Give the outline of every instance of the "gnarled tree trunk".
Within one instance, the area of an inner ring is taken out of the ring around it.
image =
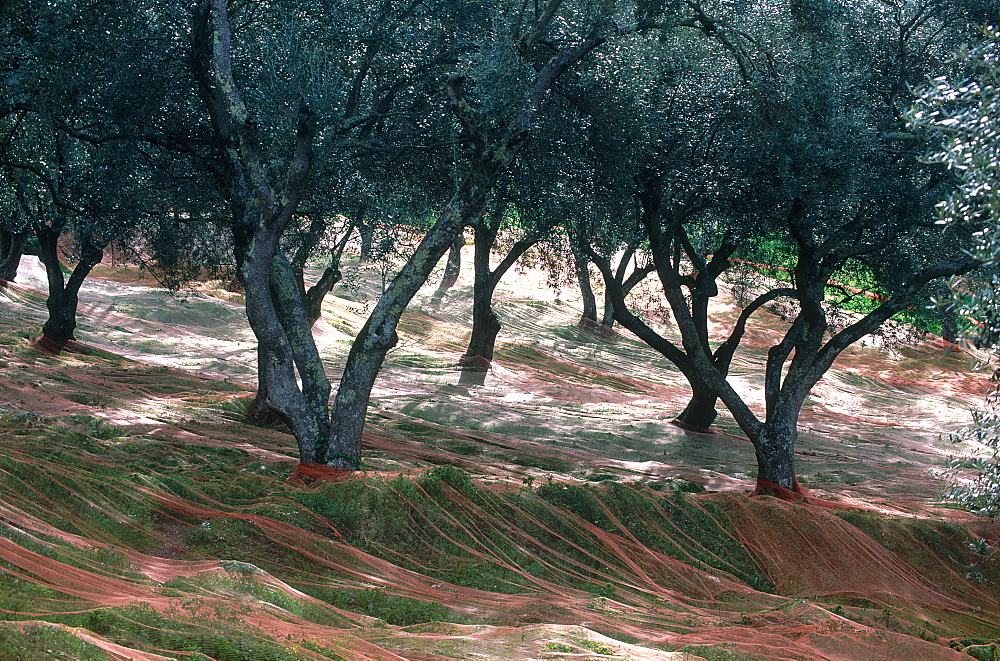
[[[470,174],[409,259],[389,285],[375,306],[366,323],[352,344],[333,404],[329,441],[323,455],[327,464],[339,468],[357,468],[360,464],[362,430],[372,388],[388,351],[397,344],[396,326],[405,308],[470,219],[480,215],[495,181],[501,163],[490,161],[481,164],[478,170]]]
[[[496,232],[481,226],[476,226],[474,240],[474,257],[473,261],[474,277],[471,336],[465,353],[460,360],[462,371],[459,384],[470,385],[482,385],[493,360],[496,339],[503,325],[492,308],[492,298],[499,280],[498,274],[491,271],[489,260],[496,237]]]
[[[104,246],[85,239],[80,247],[81,255],[68,280],[64,278],[58,252],[59,232],[42,224],[36,230],[40,248],[40,258],[46,270],[48,285],[48,295],[46,303],[49,316],[43,327],[41,336],[37,339],[36,344],[41,350],[58,355],[75,336],[80,287],[95,265],[102,260]]]
[[[0,229],[0,280],[7,281],[15,280],[26,241],[30,234],[28,230],[18,231]]]
[[[242,269],[248,319],[259,344],[259,369],[264,372],[268,404],[287,421],[298,443],[300,461],[350,469],[360,467],[362,432],[371,390],[388,350],[397,343],[396,327],[404,309],[465,225],[481,214],[499,173],[509,166],[524,140],[534,112],[557,77],[604,41],[595,37],[559,54],[543,67],[529,91],[529,105],[493,145],[488,141],[461,92],[463,78],[455,76],[448,83],[449,98],[471,152],[471,168],[448,205],[386,289],[352,345],[331,410],[329,401],[330,385],[314,343],[302,293],[291,265],[280,249],[280,238],[300,202],[311,163],[311,148],[314,136],[311,113],[304,101],[299,107],[294,151],[290,160],[283,190],[274,190],[264,169],[259,128],[243,102],[231,70],[229,20],[226,0],[200,0],[193,10],[191,63],[199,93],[207,108],[223,161],[223,177],[236,226],[246,229],[249,239]]]

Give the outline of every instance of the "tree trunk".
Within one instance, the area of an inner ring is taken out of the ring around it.
[[[467,349],[460,361],[463,370],[459,383],[468,384],[481,384],[492,362],[497,337],[502,325],[492,308],[492,299],[499,277],[490,268],[490,257],[498,232],[486,226],[485,218],[475,227],[474,242],[474,274],[472,331]]]
[[[471,335],[467,350],[462,359],[463,364],[485,363],[483,368],[474,367],[470,368],[485,371],[493,359],[497,335],[503,326],[492,308],[492,300],[493,288],[485,284],[480,294],[474,295],[473,310],[473,322]]]
[[[0,230],[0,280],[9,281],[15,280],[25,243],[29,235],[27,231],[18,232],[7,230]]]
[[[81,256],[68,281],[64,277],[58,255],[59,232],[47,226],[40,226],[36,231],[40,247],[40,257],[46,269],[49,290],[46,303],[49,315],[43,327],[41,336],[36,342],[37,346],[48,353],[59,354],[71,340],[75,339],[76,318],[79,291],[84,281],[96,264],[100,263],[103,257],[103,246],[86,240],[81,247]]]
[[[365,221],[362,217],[358,222],[357,227],[359,233],[360,243],[360,254],[359,259],[362,264],[367,263],[371,258],[373,250],[374,238],[374,221]]]
[[[334,401],[329,439],[323,454],[328,465],[339,468],[356,469],[360,467],[362,433],[372,388],[387,353],[397,342],[396,326],[406,307],[469,220],[481,213],[496,177],[495,163],[485,171],[471,173],[444,211],[379,299],[366,323],[352,344]]]
[[[311,326],[315,324],[322,314],[322,303],[326,296],[336,285],[341,280],[342,275],[339,269],[334,266],[327,267],[318,281],[311,287],[305,289],[303,284],[306,312],[308,318]]]
[[[958,323],[957,316],[954,311],[950,309],[946,309],[941,311],[941,326],[942,330],[941,335],[943,340],[950,345],[956,343],[958,339]]]
[[[246,415],[249,420],[256,424],[271,426],[282,422],[282,417],[268,403],[267,371],[260,367],[266,363],[266,354],[258,343],[257,354],[257,390],[254,397],[247,410]],[[244,272],[244,266],[252,237],[252,232],[244,225],[234,223],[231,227],[233,237],[234,255],[236,277],[241,291],[246,292],[246,282]],[[242,213],[242,206],[233,204],[233,214]]]
[[[597,325],[597,311],[596,298],[594,293],[589,270],[589,260],[578,250],[574,249],[574,265],[581,293],[583,308],[581,316],[578,325],[585,328],[589,328]]]
[[[482,385],[493,360],[496,340],[502,325],[492,308],[492,299],[498,284],[504,275],[529,248],[537,243],[538,236],[531,233],[517,240],[494,270],[490,268],[490,261],[503,217],[502,207],[492,218],[483,217],[474,226],[474,280],[472,332],[466,352],[460,360],[462,370],[459,383],[465,385]]]
[[[763,425],[760,432],[754,440],[755,451],[758,469],[757,481],[755,493],[759,495],[771,495],[786,497],[796,494],[802,494],[802,490],[795,477],[794,452],[797,435],[795,422],[781,421],[781,422]]]
[[[323,366],[311,334],[311,329],[291,266],[276,248],[277,237],[262,229],[254,236],[244,264],[247,317],[258,341],[258,398],[289,426],[298,443],[300,462],[315,463],[321,461],[321,450],[329,429],[327,404],[330,388]],[[264,416],[270,415],[261,407]]]
[[[431,304],[435,306],[440,304],[446,292],[456,284],[460,274],[461,264],[461,252],[466,244],[465,237],[463,232],[459,232],[449,249],[442,279],[431,299]]]
[[[246,412],[247,419],[256,424],[266,426],[274,426],[284,422],[282,416],[268,404],[267,371],[262,369],[257,369],[257,390]],[[266,354],[258,344],[257,355],[258,365],[263,365],[267,358]]]
[[[438,292],[444,292],[453,287],[456,283],[460,274],[461,262],[461,252],[466,244],[464,234],[460,232],[456,236],[449,250],[442,280],[438,288]]]
[[[707,431],[716,418],[718,398],[712,390],[703,383],[689,379],[689,384],[692,390],[692,396],[685,408],[675,420],[683,426],[698,430]],[[704,282],[708,273],[703,270],[696,279],[696,285],[690,295],[690,306],[691,318],[697,328],[700,343],[707,349],[709,345],[708,322],[708,303],[711,297],[718,293],[713,276],[709,282]],[[724,344],[713,356],[712,362],[714,367],[723,377],[727,377],[733,353]]]
[[[692,396],[682,413],[677,416],[676,421],[680,426],[697,431],[708,431],[717,416],[716,406],[718,399],[710,389],[697,386],[693,383],[689,383],[692,389]]]
[[[492,308],[492,287],[489,293],[475,293],[473,305],[473,323],[471,336],[467,350],[460,360],[461,372],[459,381],[460,385],[482,385],[491,366],[497,337],[502,325]]]
[[[609,330],[613,328],[615,323],[614,314],[614,305],[606,296],[604,304],[604,313],[601,322],[601,326]]]

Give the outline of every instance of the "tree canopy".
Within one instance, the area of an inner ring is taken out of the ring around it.
[[[367,401],[404,309],[466,227],[477,232],[477,327],[466,358],[489,361],[499,324],[488,303],[499,276],[541,236],[559,236],[560,268],[585,278],[587,255],[602,272],[615,319],[675,364],[693,388],[680,422],[706,428],[720,400],[757,447],[759,484],[795,492],[793,458],[799,414],[809,392],[843,350],[909,306],[920,307],[934,283],[989,262],[999,237],[977,232],[992,212],[992,123],[975,124],[960,108],[990,86],[954,86],[941,77],[911,118],[955,136],[942,156],[923,160],[930,135],[906,125],[914,85],[961,69],[952,52],[990,63],[991,51],[962,46],[984,41],[977,24],[996,12],[980,3],[935,0],[742,2],[549,0],[538,3],[388,0],[374,5],[347,0],[253,3],[200,0],[193,6],[125,0],[98,5],[16,0],[0,14],[5,38],[0,55],[0,200],[4,272],[30,227],[44,246],[55,320],[45,334],[71,339],[77,288],[110,241],[129,245],[174,284],[207,272],[230,272],[245,292],[247,317],[258,341],[259,397],[294,432],[302,461],[346,469],[359,467]],[[395,260],[334,388],[310,333],[323,297],[340,277],[339,256],[355,232],[367,258],[381,235]],[[765,410],[755,410],[727,376],[750,316],[779,299],[786,302],[789,325],[761,365]],[[712,335],[708,306],[733,268],[755,275],[744,308],[724,334]],[[675,339],[633,307],[627,293],[652,271],[679,336]],[[81,270],[63,284],[55,242],[72,229],[81,248]],[[315,284],[305,282],[304,264],[323,252],[325,271]],[[505,226],[514,237],[496,269],[488,261]],[[973,304],[991,329],[1000,316],[977,294]],[[420,238],[404,248],[391,231],[401,227]],[[944,197],[948,224],[935,225],[935,204]],[[964,173],[958,189],[943,164]]]

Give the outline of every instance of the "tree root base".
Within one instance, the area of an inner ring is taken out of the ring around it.
[[[286,424],[281,416],[265,402],[259,391],[254,397],[247,410],[246,415],[247,419],[254,424],[266,427],[277,427]]]
[[[313,485],[345,479],[357,472],[349,469],[337,468],[324,464],[301,462],[295,468],[288,481],[295,486],[306,487]]]
[[[800,503],[810,503],[815,500],[807,489],[801,486],[797,479],[794,482],[794,489],[789,489],[768,481],[758,479],[756,483],[756,487],[750,496],[772,496],[786,501]]]
[[[715,432],[711,427],[703,428],[699,426],[689,424],[683,421],[679,418],[675,418],[670,421],[670,423],[685,431],[707,434],[714,434]]]
[[[82,355],[92,355],[94,352],[92,348],[75,340],[66,338],[59,338],[44,333],[31,341],[30,345],[37,350],[48,355],[56,356],[65,353],[70,353]]]
[[[619,337],[619,333],[610,327],[593,320],[585,318],[581,318],[577,324],[578,329],[601,339],[609,340]]]

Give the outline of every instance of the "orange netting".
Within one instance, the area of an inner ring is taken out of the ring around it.
[[[689,395],[682,379],[639,350],[624,334],[613,343],[577,345],[578,354],[540,349],[527,340],[508,343],[481,391],[454,388],[457,352],[446,301],[440,318],[413,317],[394,359],[425,350],[449,366],[436,373],[425,359],[409,372],[401,359],[383,382],[382,405],[364,434],[366,473],[296,463],[294,439],[281,431],[244,425],[232,402],[249,390],[150,365],[74,357],[24,357],[13,344],[0,347],[6,365],[0,421],[0,611],[17,623],[112,607],[134,618],[134,631],[167,629],[179,622],[206,634],[226,626],[294,648],[296,658],[320,659],[316,644],[345,659],[545,658],[560,654],[657,659],[681,646],[719,645],[771,659],[967,659],[948,639],[1000,630],[997,588],[969,543],[998,538],[997,527],[982,523],[936,529],[923,519],[940,485],[928,477],[941,452],[919,436],[924,404],[943,401],[956,410],[972,400],[982,379],[962,369],[952,356],[893,359],[859,352],[844,355],[843,369],[823,381],[808,412],[805,448],[826,456],[801,455],[804,480],[818,496],[839,495],[841,503],[798,492],[748,498],[753,451],[726,419],[711,433],[680,434],[663,422]],[[114,310],[93,308],[103,323],[181,337],[166,353],[225,341],[233,327],[192,340],[192,318],[137,326]],[[72,627],[115,658],[182,658],[192,652],[145,644],[132,634],[118,641]],[[547,331],[541,321],[572,328],[576,314],[510,305],[511,324],[535,339]],[[859,404],[853,377],[868,379],[890,392],[874,404]],[[746,354],[767,349],[775,329],[759,326],[749,331]],[[468,486],[443,480],[434,466],[473,474]],[[410,626],[380,618],[434,609]],[[239,346],[219,360],[228,367],[248,349]],[[118,430],[99,425],[104,415],[125,418]],[[153,625],[127,606],[154,612],[163,622]],[[691,483],[726,493],[682,494]],[[875,502],[895,515],[886,517],[848,507],[876,508]],[[69,412],[86,419],[74,424],[63,419]],[[30,318],[45,319],[41,303]]]
[[[324,464],[304,462],[299,462],[289,478],[290,483],[301,487],[310,486],[318,483],[342,480],[356,474],[356,471],[337,468]]]

